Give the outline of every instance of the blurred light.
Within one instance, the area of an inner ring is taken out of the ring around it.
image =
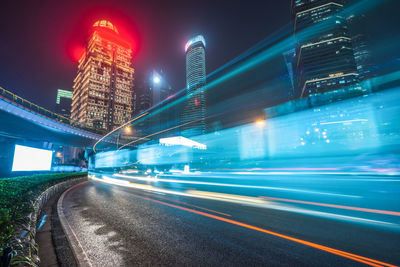
[[[204,150],[207,149],[207,146],[198,142],[192,140],[181,136],[177,136],[175,137],[163,138],[159,139],[159,143],[163,145],[170,146],[176,145],[180,145],[188,147],[200,149]]]
[[[129,133],[133,132],[132,131],[131,127],[128,126],[124,128],[125,133],[129,134]]]
[[[257,120],[256,123],[257,126],[264,126],[265,125],[265,121],[263,120]]]
[[[186,165],[185,164],[183,173],[187,174],[190,173],[189,165]]]
[[[196,195],[209,197],[213,199],[223,200],[234,201],[240,201],[241,203],[246,202],[248,202],[260,204],[266,204],[267,202],[260,198],[256,197],[245,196],[241,195],[229,194],[213,192],[203,191],[192,190],[188,190],[187,193],[191,195]]]
[[[155,84],[159,84],[161,81],[160,77],[156,76],[153,77],[153,81]]]

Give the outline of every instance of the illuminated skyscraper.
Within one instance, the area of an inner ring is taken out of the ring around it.
[[[65,117],[69,118],[71,114],[71,107],[73,94],[71,91],[59,89],[57,90],[56,107],[56,113],[57,113]]]
[[[345,0],[292,0],[292,11],[294,22],[294,31],[297,43],[296,54],[296,85],[298,95],[302,97],[336,90],[347,86],[346,94],[360,93],[360,88],[356,85],[359,79],[352,46],[352,40],[349,35],[346,18],[342,17],[340,13],[344,6]]]
[[[133,96],[133,79],[134,70],[131,66],[131,58],[132,50],[130,45],[127,41],[120,37],[118,30],[111,22],[105,20],[101,20],[94,23],[93,27],[93,31],[89,39],[86,49],[86,53],[80,58],[78,68],[78,74],[74,80],[71,118],[85,124],[89,127],[102,131],[109,131],[125,122],[131,118],[133,110],[132,98]]]
[[[182,123],[193,122],[182,127],[183,134],[190,135],[194,135],[203,134],[206,129],[205,121],[206,111],[206,98],[204,88],[206,81],[205,49],[206,43],[204,37],[201,35],[197,35],[189,40],[186,44],[185,48],[186,56],[186,83],[187,97],[182,116]]]

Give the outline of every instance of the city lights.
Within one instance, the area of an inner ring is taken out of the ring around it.
[[[156,84],[158,84],[162,81],[161,80],[158,76],[154,76],[153,78],[153,82]]]
[[[265,124],[265,120],[257,120],[256,123],[256,125],[260,127],[265,126],[266,122]]]
[[[357,264],[391,267],[400,266],[399,240],[400,236],[400,72],[399,48],[400,0],[298,0],[242,2],[238,5],[188,1],[183,5],[160,1],[110,1],[106,6],[93,2],[59,1],[54,9],[50,0],[33,4],[10,1],[2,19],[9,24],[1,36],[7,44],[0,61],[0,132],[0,222],[0,252],[2,265],[59,266],[155,266],[159,265],[194,266],[351,266]],[[57,240],[61,230],[65,240]],[[55,225],[60,231],[49,231]]]
[[[130,134],[132,131],[131,127],[128,126],[124,128],[124,130],[126,134]]]

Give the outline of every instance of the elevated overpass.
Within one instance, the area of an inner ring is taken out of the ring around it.
[[[53,143],[60,145],[65,145],[85,148],[92,147],[94,143],[100,139],[101,135],[93,132],[78,123],[74,122],[67,118],[54,113],[24,99],[0,87],[0,136],[20,140],[24,140]]]
[[[14,94],[0,86],[0,178],[10,176],[14,153],[14,148],[16,144],[53,150],[55,152],[52,160],[55,160],[58,151],[62,151],[61,156],[57,156],[60,164],[69,164],[70,160],[79,160],[80,156],[78,156],[82,151],[93,148],[91,147],[102,138],[102,134],[97,133],[81,124],[60,115],[52,112]],[[103,141],[104,148],[123,142],[123,138],[111,138]]]

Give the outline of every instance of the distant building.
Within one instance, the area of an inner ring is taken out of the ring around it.
[[[55,111],[56,113],[68,118],[70,118],[71,112],[71,107],[73,94],[71,91],[60,89],[57,90],[56,106]]]
[[[157,71],[153,69],[150,79],[150,89],[152,96],[152,106],[156,105],[157,104],[166,99],[173,94],[173,91],[171,86],[168,82],[163,71],[161,70]]]
[[[93,27],[93,31],[90,37],[86,48],[86,52],[79,61],[78,69],[78,73],[74,81],[74,94],[72,102],[71,118],[79,122],[84,123],[89,127],[102,131],[109,131],[131,119],[133,111],[133,79],[134,70],[131,66],[132,52],[131,45],[119,35],[117,28],[110,22],[105,20],[101,20],[94,23]]]
[[[185,47],[186,57],[186,89],[187,97],[182,115],[181,123],[185,125],[181,128],[183,135],[191,136],[205,133],[206,127],[205,121],[206,111],[206,94],[204,90],[206,83],[206,74],[205,51],[206,43],[204,37],[201,35],[196,35],[187,42]]]
[[[352,39],[354,52],[355,60],[359,74],[359,79],[362,81],[371,78],[372,73],[371,70],[372,66],[374,65],[372,61],[372,57],[369,45],[368,27],[367,24],[368,17],[364,13],[359,14],[355,12],[349,16],[348,16],[347,20],[349,27],[349,31]],[[349,3],[357,1],[353,0]]]
[[[294,31],[296,42],[296,88],[298,97],[303,97],[331,91],[346,87],[346,94],[360,94],[361,89],[357,85],[359,81],[359,75],[354,55],[351,36],[350,37],[346,19],[341,16],[340,12],[343,8],[345,4],[345,0],[292,0],[292,14],[294,22]]]
[[[134,115],[137,115],[143,112],[148,109],[152,106],[152,97],[150,89],[150,85],[148,79],[143,79],[142,77],[138,77],[135,81],[134,92]]]
[[[149,75],[141,75],[135,80],[134,101],[134,114],[136,115],[165,100],[173,94],[172,86],[168,83],[162,70],[158,71],[153,70]]]
[[[292,99],[295,98],[296,93],[295,90],[295,76],[294,71],[295,65],[294,67],[296,57],[295,48],[293,48],[289,50],[284,52],[283,55],[284,60],[287,70],[290,82],[291,88],[291,89],[288,93],[288,99]]]

